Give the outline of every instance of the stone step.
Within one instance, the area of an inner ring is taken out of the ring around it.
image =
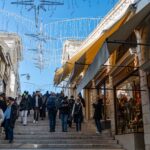
[[[22,149],[22,148],[26,149],[30,149],[37,148],[35,149],[47,148],[45,149],[50,148],[66,148],[64,149],[73,148],[78,148],[82,149],[82,148],[86,149],[86,148],[90,149],[97,148],[95,149],[99,148],[98,149],[102,148],[109,149],[113,148],[111,149],[117,149],[115,150],[122,148],[120,145],[112,144],[111,145],[105,144],[35,144],[37,143],[33,144],[28,144],[18,143],[14,143],[12,144],[2,144],[0,145],[0,149],[5,148],[5,149],[7,148],[11,149],[10,148]]]
[[[33,144],[33,143],[36,144],[34,143],[39,144],[37,143],[44,144],[55,144],[53,143],[58,144],[75,144],[79,143],[82,144],[80,143],[85,144],[87,143],[98,144],[96,143],[101,144],[105,143],[110,144],[117,144],[117,141],[115,140],[106,140],[92,139],[88,139],[84,140],[78,139],[74,140],[70,139],[65,140],[67,139],[56,139],[58,140],[54,139],[39,139],[41,140],[35,139],[14,139],[15,144],[16,142],[18,143],[22,143],[26,144],[24,143]],[[0,144],[6,144],[9,142],[5,140],[0,140]]]
[[[21,130],[16,132],[15,130],[15,135],[33,135],[31,134],[38,135],[53,135],[57,136],[57,134],[59,138],[60,134],[66,136],[91,136],[89,137],[94,136],[92,137],[108,136],[106,137],[110,136],[110,134],[104,133],[100,134],[92,133],[87,133],[87,134],[83,132],[79,133],[81,132],[75,132],[77,131],[71,132],[73,131],[69,132],[71,131],[65,132],[58,131],[54,132],[49,132],[49,130],[45,131],[47,132],[40,131],[36,130],[38,131],[34,130],[35,131],[31,130],[25,130],[22,132]]]
[[[91,148],[93,149],[88,148],[84,149],[85,148],[79,149],[81,148],[76,149],[78,148],[68,148],[67,150],[124,150],[123,148],[116,148],[118,149],[114,148],[107,148],[109,149],[101,148],[95,149]],[[47,148],[49,149],[45,148],[44,149],[38,148],[38,150],[60,150],[60,148]],[[15,148],[16,149],[10,148],[12,149],[6,148],[7,149],[3,148],[0,150],[18,150]],[[26,150],[28,149],[20,148],[18,149],[21,150]],[[32,149],[31,147],[30,150],[35,150],[35,148]],[[65,150],[67,149],[65,148],[66,149],[62,148],[61,149],[61,150]]]
[[[32,134],[25,135],[23,134],[18,135],[20,134],[15,135],[17,134],[15,134],[14,136],[17,140],[18,138],[21,139],[42,139],[40,138],[45,139],[53,139],[51,138],[60,139],[64,138],[67,139],[71,139],[69,138],[74,139],[93,139],[91,138],[97,139],[95,138],[102,139],[107,139],[107,140],[111,139],[111,140],[114,138],[110,137],[109,137],[101,135],[97,136],[98,135],[93,136],[89,136],[83,135],[79,136],[78,134],[78,136],[70,135],[63,135],[63,134],[59,136],[54,134],[52,135],[53,134],[45,135],[37,135],[39,136]]]

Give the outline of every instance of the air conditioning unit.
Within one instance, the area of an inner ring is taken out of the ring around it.
[[[136,48],[129,48],[129,51],[131,55],[137,54],[137,52]]]

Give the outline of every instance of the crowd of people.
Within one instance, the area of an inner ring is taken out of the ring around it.
[[[27,126],[28,122],[28,117],[30,114],[31,110],[33,110],[33,124],[37,124],[39,120],[39,119],[44,120],[46,116],[46,114],[48,114],[49,124],[49,132],[55,132],[56,128],[56,119],[58,113],[59,118],[61,121],[62,128],[62,132],[68,132],[68,127],[72,128],[72,123],[73,121],[76,125],[76,130],[77,132],[81,132],[81,126],[84,119],[83,114],[83,107],[85,107],[85,101],[80,93],[75,99],[73,95],[69,98],[65,96],[63,92],[59,93],[55,93],[53,92],[49,93],[48,91],[44,94],[43,95],[38,91],[34,92],[31,96],[28,91],[24,91],[24,93],[15,99],[11,97],[7,97],[6,98],[5,93],[0,93],[0,121],[1,131],[3,127],[4,128],[5,134],[5,140],[9,140],[9,143],[12,143],[13,139],[13,130],[15,125],[15,121],[19,118],[23,126]],[[102,118],[101,114],[102,108],[102,99],[101,101],[98,97],[97,102],[93,104],[93,108],[95,109],[94,115],[95,123],[97,128],[97,132],[100,133],[101,132],[101,128],[100,119]]]

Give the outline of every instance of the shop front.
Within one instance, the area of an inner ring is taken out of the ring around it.
[[[143,132],[143,128],[142,113],[141,97],[140,80],[138,74],[137,76],[133,74],[122,82],[116,86],[115,91],[116,96],[115,94],[116,100],[115,98],[116,116],[116,133],[119,134],[138,133]]]
[[[128,64],[124,67],[120,67],[122,68],[118,71],[116,70],[113,76],[114,96],[115,116],[115,123],[116,133],[115,138],[128,150],[140,150],[144,149],[144,134],[142,112],[141,94],[142,90],[140,87],[140,82],[139,69],[135,67],[135,56],[134,59]],[[122,65],[119,66],[123,66],[123,63]]]

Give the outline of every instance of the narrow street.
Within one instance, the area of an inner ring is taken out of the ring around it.
[[[30,149],[51,150],[53,149],[58,150],[62,150],[66,149],[71,150],[75,149],[80,150],[78,149],[87,150],[89,149],[94,150],[123,150],[120,145],[118,145],[116,140],[113,139],[108,131],[103,131],[103,133],[101,134],[96,134],[95,132],[95,128],[93,123],[83,123],[82,130],[81,134],[75,131],[75,127],[74,123],[73,126],[67,133],[65,132],[61,132],[61,123],[59,119],[57,119],[56,132],[49,132],[49,130],[48,119],[44,120],[40,120],[37,124],[33,124],[33,119],[31,114],[28,120],[28,125],[26,126],[22,126],[19,119],[17,120],[15,130],[14,137],[14,141],[12,144],[8,144],[8,141],[4,140],[4,134],[0,139],[0,148],[1,150],[6,149],[15,149],[13,150],[22,149]]]

